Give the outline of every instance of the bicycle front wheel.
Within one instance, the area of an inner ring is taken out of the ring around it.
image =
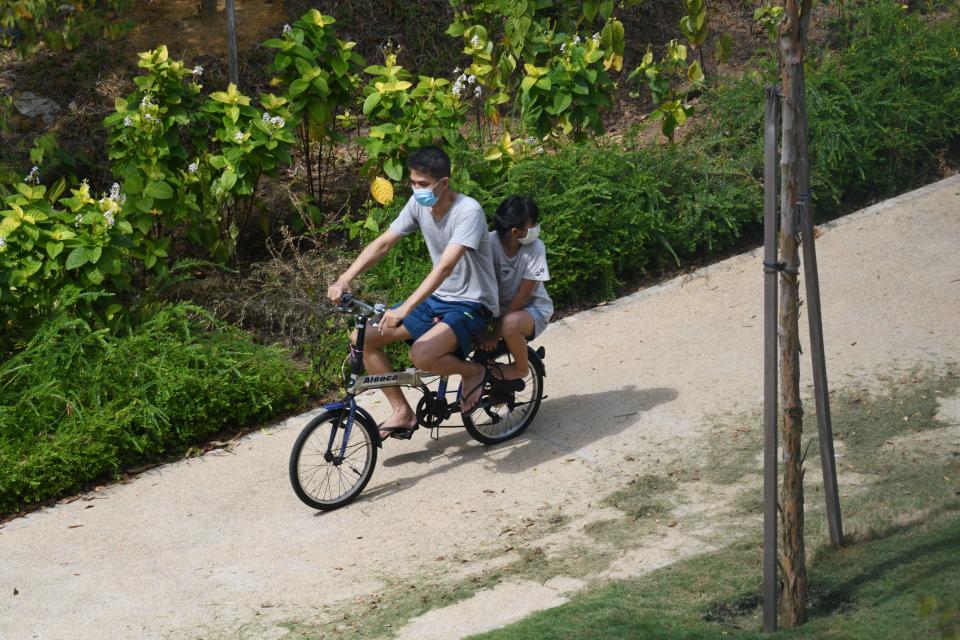
[[[540,406],[543,393],[543,367],[539,358],[533,350],[528,347],[528,371],[523,380],[524,388],[519,391],[501,391],[495,381],[486,385],[477,407],[468,415],[463,415],[464,426],[473,438],[485,444],[491,445],[500,443],[520,435],[532,422]],[[508,352],[497,357],[493,362],[512,363],[514,359]]]
[[[307,505],[319,510],[332,510],[348,504],[360,494],[370,480],[376,464],[377,452],[375,426],[370,424],[361,414],[355,413],[349,434],[347,433],[349,410],[345,408],[325,412],[310,421],[296,440],[289,460],[289,471],[291,483],[298,498]]]

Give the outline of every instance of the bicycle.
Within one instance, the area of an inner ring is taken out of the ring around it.
[[[386,310],[382,304],[370,305],[346,293],[337,307],[338,312],[354,315],[357,337],[345,362],[350,369],[344,399],[323,406],[324,411],[305,426],[295,442],[289,461],[289,474],[294,491],[301,501],[318,510],[333,510],[348,504],[360,495],[372,476],[377,461],[377,450],[383,443],[377,423],[355,398],[364,391],[389,387],[407,387],[419,390],[422,395],[416,407],[417,423],[412,429],[390,435],[408,440],[419,427],[430,428],[433,439],[439,439],[439,429],[460,426],[443,424],[459,409],[461,388],[448,392],[448,377],[413,368],[381,374],[364,374],[362,353],[367,326],[375,327]],[[520,380],[505,380],[487,377],[477,405],[470,413],[462,415],[463,426],[473,438],[484,444],[491,445],[502,443],[523,433],[535,417],[543,398],[544,348],[534,350],[528,346],[528,375]],[[512,358],[501,341],[492,352],[475,350],[468,359],[488,367],[512,362]],[[447,395],[456,392],[455,402],[448,402]],[[426,385],[439,382],[435,391]]]

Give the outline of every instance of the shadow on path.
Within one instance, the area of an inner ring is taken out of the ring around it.
[[[618,390],[545,399],[533,424],[521,436],[500,445],[486,446],[474,441],[464,429],[455,429],[435,440],[428,440],[424,449],[390,456],[387,442],[382,463],[384,467],[416,466],[407,476],[367,488],[360,500],[381,498],[411,488],[423,479],[461,464],[482,460],[485,467],[495,472],[513,474],[520,473],[557,458],[575,455],[592,464],[596,462],[593,455],[582,451],[590,444],[621,432],[639,421],[642,430],[642,414],[678,398],[676,390],[669,388],[636,389],[632,384]],[[423,434],[415,437],[426,438],[425,429]],[[429,465],[425,470],[421,465]]]

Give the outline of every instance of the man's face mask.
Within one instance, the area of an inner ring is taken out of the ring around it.
[[[437,203],[438,198],[434,192],[434,189],[439,185],[442,179],[435,183],[432,187],[426,188],[413,188],[413,194],[416,202],[422,206],[428,207],[432,207]]]

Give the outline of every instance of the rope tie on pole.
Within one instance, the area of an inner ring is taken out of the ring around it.
[[[764,261],[763,264],[765,274],[774,274],[780,272],[782,272],[795,275],[799,273],[798,268],[789,266],[784,262],[779,262],[771,263]]]

